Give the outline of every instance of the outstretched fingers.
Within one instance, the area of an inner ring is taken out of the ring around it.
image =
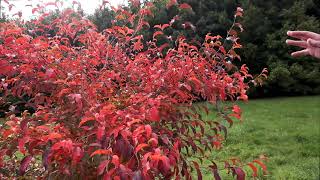
[[[305,49],[300,51],[294,52],[291,54],[293,57],[300,57],[310,55],[309,50],[307,49]]]
[[[308,44],[306,41],[300,41],[290,40],[286,40],[286,42],[288,45],[301,47],[302,48],[307,48]]]
[[[288,36],[299,39],[306,41],[308,40],[306,39],[312,38],[310,39],[320,40],[320,34],[314,33],[315,32],[305,31],[288,31],[287,34]]]

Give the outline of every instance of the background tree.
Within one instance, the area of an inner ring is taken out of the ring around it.
[[[268,67],[270,71],[270,75],[269,79],[265,85],[263,90],[259,88],[254,89],[251,93],[252,96],[267,96],[288,95],[319,94],[319,81],[315,77],[319,76],[319,61],[309,57],[297,59],[290,57],[290,53],[295,49],[285,44],[286,35],[286,31],[291,30],[308,30],[316,32],[320,32],[319,25],[319,11],[315,3],[311,0],[303,1],[293,1],[289,0],[281,1],[257,1],[244,5],[247,9],[242,23],[247,30],[241,36],[244,45],[243,58],[253,72],[258,72],[257,70],[262,67]]]
[[[183,0],[180,2],[188,2],[192,7],[193,13],[185,14],[182,18],[186,21],[192,22],[196,27],[196,32],[192,35],[198,39],[204,38],[205,32],[211,32],[214,34],[225,34],[227,30],[225,27],[232,23],[230,20],[233,13],[233,9],[240,4],[245,10],[245,14],[242,21],[243,27],[246,30],[240,35],[244,48],[241,52],[243,62],[247,64],[253,73],[258,73],[260,69],[266,67],[270,69],[271,76],[263,88],[252,88],[249,94],[253,97],[257,97],[286,95],[319,94],[320,83],[317,77],[319,77],[319,61],[309,57],[305,58],[297,59],[290,57],[290,52],[294,49],[289,47],[285,43],[286,35],[286,31],[298,29],[320,32],[319,24],[319,8],[317,8],[316,1],[309,0],[303,1],[299,1],[285,0],[281,1],[275,0],[268,1],[258,0],[254,1],[244,0],[239,1],[229,0],[211,0],[203,1]]]

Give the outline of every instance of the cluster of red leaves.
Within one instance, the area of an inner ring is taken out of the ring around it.
[[[136,15],[122,8],[114,9],[118,15],[113,27],[98,33],[94,25],[88,20],[69,9],[64,11],[61,16],[55,19],[48,25],[43,25],[43,18],[49,14],[43,14],[39,19],[28,22],[28,30],[12,22],[0,24],[0,48],[1,104],[10,104],[9,99],[13,97],[20,99],[19,105],[35,112],[24,111],[21,115],[16,115],[15,105],[10,105],[5,122],[0,130],[0,168],[7,167],[11,163],[10,159],[17,151],[25,155],[17,173],[0,174],[4,176],[23,176],[35,161],[35,157],[41,157],[43,169],[38,175],[42,177],[56,177],[67,176],[93,178],[100,176],[106,179],[152,179],[156,177],[180,179],[182,177],[191,178],[191,171],[196,170],[199,180],[202,176],[198,162],[187,159],[197,153],[201,162],[206,150],[220,149],[227,134],[226,123],[233,124],[232,118],[241,119],[241,111],[238,106],[228,107],[220,105],[225,100],[247,100],[248,78],[252,77],[244,64],[238,71],[232,64],[232,60],[241,59],[234,50],[241,47],[235,32],[225,38],[233,44],[229,50],[223,47],[222,37],[207,35],[204,43],[199,47],[190,44],[182,37],[172,40],[176,46],[165,51],[166,44],[157,47],[157,38],[164,35],[163,31],[170,24],[157,26],[153,41],[145,42],[139,32],[149,24],[143,18],[152,15],[152,3],[140,5],[140,9]],[[207,108],[200,106],[198,110],[193,102],[201,98],[216,106],[219,112],[216,120],[203,118],[199,110],[204,110],[209,113]],[[225,169],[229,170],[240,179],[244,178],[243,164],[236,162],[231,165],[226,161]],[[211,168],[216,179],[220,179],[217,165],[213,162]],[[256,177],[257,167],[252,163],[257,163],[265,168],[260,160],[248,164],[254,171]],[[185,4],[181,4],[182,8],[190,8]],[[238,8],[237,16],[242,14]],[[55,31],[54,35],[46,32]],[[120,21],[123,26],[116,25]]]

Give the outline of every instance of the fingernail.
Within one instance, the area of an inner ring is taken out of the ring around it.
[[[287,35],[290,35],[291,33],[291,31],[287,31]]]

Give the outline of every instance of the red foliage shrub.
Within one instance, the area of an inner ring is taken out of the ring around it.
[[[153,179],[157,177],[164,178],[191,178],[191,170],[195,169],[201,180],[201,172],[197,161],[187,159],[196,153],[201,162],[206,150],[220,149],[227,134],[227,124],[233,125],[234,118],[241,119],[241,111],[238,106],[228,107],[220,102],[228,100],[247,100],[246,92],[249,87],[248,83],[252,77],[244,64],[239,70],[232,65],[233,61],[240,58],[235,51],[240,46],[237,36],[237,28],[239,24],[235,23],[225,40],[231,43],[231,48],[224,48],[221,36],[207,35],[201,47],[190,44],[182,37],[172,40],[176,46],[167,49],[165,44],[157,46],[157,36],[165,36],[164,29],[170,25],[159,26],[152,42],[144,42],[140,31],[149,25],[143,18],[152,15],[152,3],[147,3],[135,14],[122,8],[114,9],[118,15],[112,27],[99,34],[94,25],[88,20],[70,9],[63,11],[62,16],[55,19],[48,25],[43,24],[43,18],[49,14],[43,14],[36,20],[19,25],[13,22],[0,24],[0,47],[1,105],[10,105],[6,113],[6,117],[0,131],[0,169],[7,169],[0,172],[2,177],[22,176],[26,173],[33,176],[58,178],[64,176],[93,179],[99,176],[105,179]],[[209,113],[205,106],[196,106],[192,103],[200,98],[204,99],[218,108],[218,116],[215,120],[202,118],[199,108]],[[230,164],[226,161],[225,168],[237,175],[239,179],[244,178],[243,165],[234,159]],[[19,151],[24,157],[18,169],[12,157]],[[211,168],[216,179],[220,179],[217,166],[213,161]],[[253,163],[264,165],[261,161],[257,160],[249,164],[256,174],[256,168]],[[20,114],[16,108],[18,104],[26,110]],[[10,102],[12,98],[19,99],[15,105]],[[242,16],[242,11],[239,7],[236,16]],[[43,168],[36,167],[41,160]],[[182,4],[183,8],[188,8],[187,4]]]

